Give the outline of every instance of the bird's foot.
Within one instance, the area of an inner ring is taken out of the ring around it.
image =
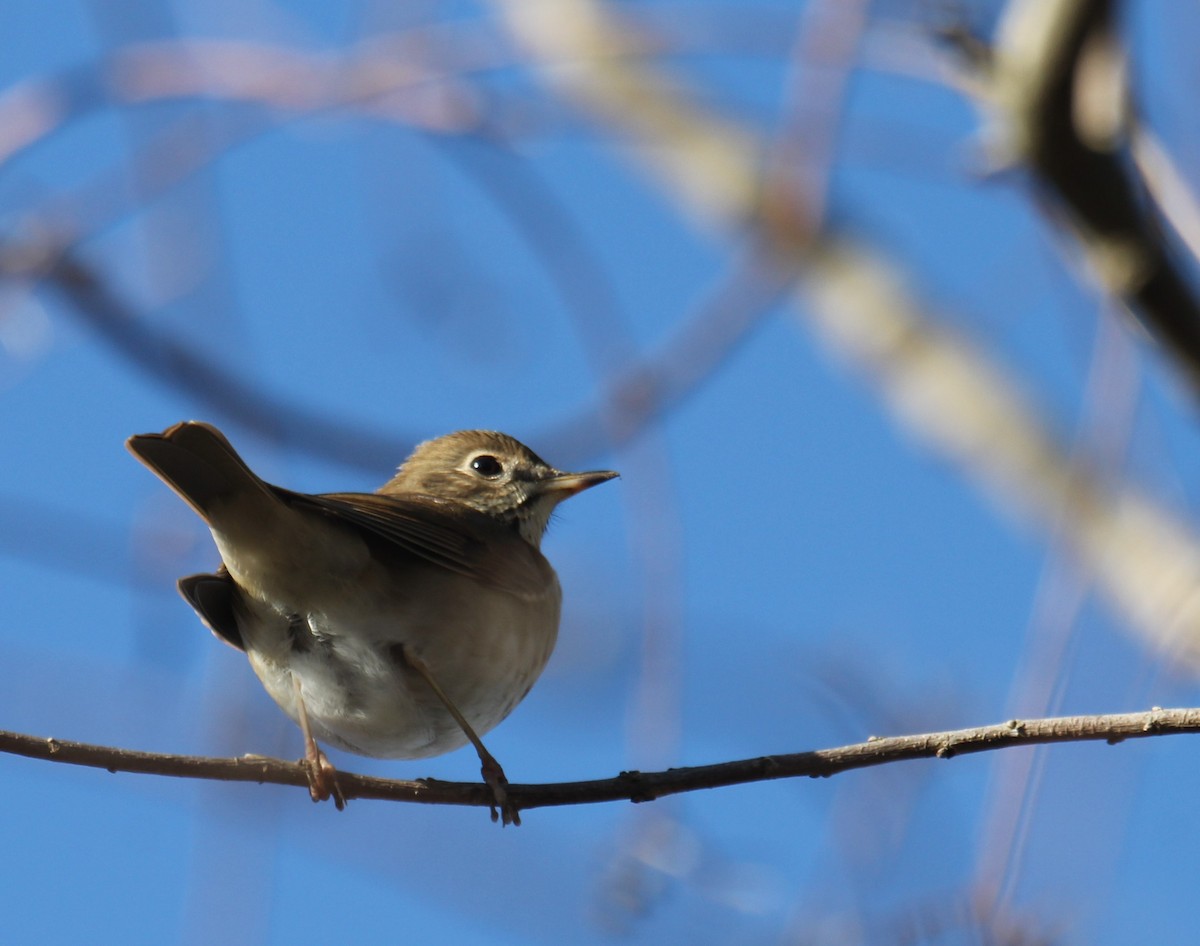
[[[509,799],[507,791],[508,781],[501,766],[486,748],[472,726],[443,689],[423,660],[406,645],[401,642],[395,652],[400,660],[422,677],[475,749],[481,762],[481,776],[492,792],[493,800],[490,810],[492,822],[502,820],[502,825],[521,826],[518,808]]]
[[[301,764],[305,768],[310,790],[310,795],[314,803],[324,801],[332,797],[338,811],[345,810],[346,800],[342,791],[337,782],[337,774],[334,767],[317,744],[310,725],[302,690],[302,682],[299,676],[293,675],[297,712],[297,719],[304,737],[305,747],[305,757]]]
[[[306,756],[300,763],[305,769],[309,784],[310,796],[314,802],[321,802],[332,798],[338,811],[345,810],[346,800],[337,780],[337,773],[335,768],[315,742],[306,747]]]
[[[504,827],[508,825],[521,826],[521,821],[518,809],[510,799],[507,791],[508,781],[502,767],[490,753],[482,758],[481,775],[493,794],[494,803],[490,808],[491,819],[494,823],[499,820]]]

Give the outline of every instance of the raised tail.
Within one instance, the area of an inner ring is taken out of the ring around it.
[[[278,501],[268,485],[253,473],[218,429],[206,423],[189,421],[176,424],[160,434],[133,435],[126,442],[126,447],[138,459],[165,482],[203,518],[210,524],[221,507],[237,501],[252,499],[258,494],[273,501]]]

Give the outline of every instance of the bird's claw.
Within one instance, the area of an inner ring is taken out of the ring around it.
[[[511,824],[520,827],[521,821],[518,808],[509,798],[507,790],[508,781],[500,764],[490,755],[482,761],[481,772],[483,779],[492,791],[494,802],[489,808],[492,822],[501,821],[503,827]]]
[[[306,756],[300,763],[304,768],[308,779],[310,795],[315,804],[332,798],[338,811],[345,810],[346,800],[337,780],[337,773],[335,768],[322,751],[314,745],[315,752],[306,752]]]

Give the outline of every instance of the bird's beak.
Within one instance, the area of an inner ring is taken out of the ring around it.
[[[553,475],[541,481],[538,485],[538,492],[555,495],[560,501],[608,480],[618,477],[618,473],[614,471],[593,471],[580,473],[567,473],[557,472]]]

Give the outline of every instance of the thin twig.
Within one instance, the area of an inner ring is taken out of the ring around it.
[[[1010,747],[1065,742],[1107,741],[1110,745],[1134,738],[1200,732],[1200,708],[1154,709],[1144,712],[1011,721],[989,726],[897,737],[877,738],[841,747],[649,772],[623,772],[612,778],[572,782],[508,785],[509,798],[520,809],[617,801],[643,802],[690,791],[794,777],[827,777],[850,770],[912,759],[950,757]],[[294,785],[308,792],[308,776],[303,763],[261,757],[211,758],[136,751],[0,731],[0,752],[65,763],[126,772],[201,779]],[[491,790],[482,783],[449,782],[431,779],[391,780],[338,771],[337,780],[345,799],[375,799],[433,804],[487,807],[495,802]]]

